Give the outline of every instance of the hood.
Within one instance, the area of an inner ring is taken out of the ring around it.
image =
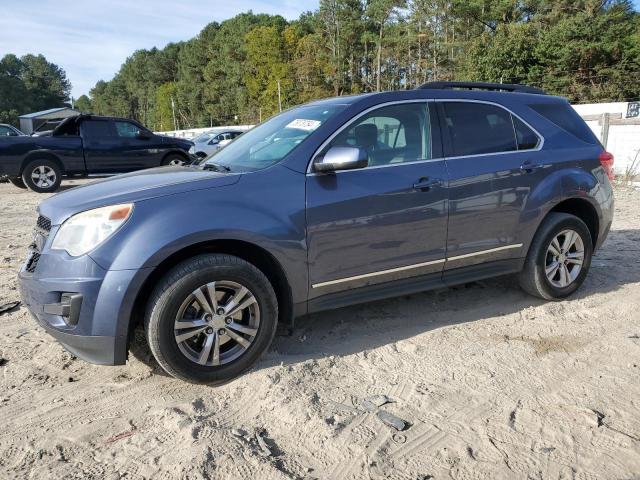
[[[39,212],[50,219],[53,225],[58,225],[72,215],[87,210],[103,206],[140,201],[157,197],[176,194],[190,191],[231,185],[239,181],[241,174],[233,174],[202,170],[197,168],[177,166],[173,167],[160,167],[112,177],[74,188],[55,195],[42,202],[38,208]]]
[[[183,138],[160,135],[161,138],[163,143],[182,145],[184,149],[189,149],[190,147],[194,145],[195,144],[191,141]]]

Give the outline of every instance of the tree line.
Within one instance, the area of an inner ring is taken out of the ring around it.
[[[20,58],[12,54],[6,54],[0,61],[0,123],[9,123],[17,125],[18,115],[63,106],[68,99],[71,89],[71,85],[64,71],[58,66],[47,61],[43,55],[26,55]]]
[[[285,108],[317,98],[386,90],[410,89],[432,80],[466,80],[529,84],[569,98],[573,102],[623,101],[640,98],[640,16],[629,0],[320,0],[318,9],[289,22],[279,15],[244,13],[225,21],[209,23],[195,38],[159,49],[139,50],[129,56],[111,81],[99,81],[87,96],[83,95],[74,105],[84,112],[135,118],[156,131],[219,125],[256,123]]]
[[[135,51],[111,81],[98,83],[90,93],[90,108],[99,113],[132,117],[157,130],[240,123],[256,123],[279,110],[278,86],[283,108],[318,98],[385,90],[410,89],[433,80],[470,80],[529,84],[569,98],[573,102],[621,101],[640,98],[640,16],[628,0],[321,0],[318,9],[290,22],[279,16],[245,13],[220,23],[209,23],[196,38],[160,49]]]

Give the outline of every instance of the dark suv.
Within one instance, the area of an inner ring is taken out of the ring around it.
[[[141,323],[156,361],[171,375],[193,382],[216,383],[233,378],[252,365],[270,344],[279,322],[290,326],[295,317],[312,312],[506,274],[518,274],[524,291],[551,301],[570,296],[584,281],[594,252],[606,238],[613,215],[612,158],[566,101],[529,87],[511,85],[430,83],[417,90],[332,98],[287,110],[244,134],[199,166],[158,168],[119,176],[58,194],[41,203],[34,241],[19,277],[23,301],[41,325],[73,353],[90,362],[113,365],[125,363],[133,330]]]

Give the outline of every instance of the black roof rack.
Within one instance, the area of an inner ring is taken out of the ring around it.
[[[417,88],[422,89],[456,89],[481,90],[500,91],[546,95],[546,92],[538,88],[525,85],[481,82],[464,82],[442,81],[435,81],[426,83]]]

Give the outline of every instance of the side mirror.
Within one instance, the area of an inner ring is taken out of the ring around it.
[[[215,138],[214,138],[210,140],[208,144],[211,145],[215,145],[219,143],[219,139]]]
[[[136,133],[136,138],[138,139],[147,140],[151,138],[151,137],[147,132],[140,130],[139,129]]]
[[[342,170],[347,170],[363,168],[368,166],[368,155],[365,149],[354,147],[348,147],[336,146],[330,148],[323,156],[319,156],[314,159],[313,164],[315,171],[320,172],[332,172]]]

